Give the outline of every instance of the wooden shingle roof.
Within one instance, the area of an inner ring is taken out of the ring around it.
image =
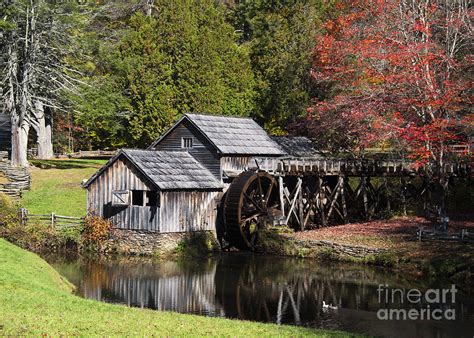
[[[122,156],[128,159],[145,176],[160,190],[218,190],[222,189],[221,183],[205,168],[190,155],[186,152],[182,151],[160,151],[129,149],[123,149],[84,184],[85,188],[89,185],[119,158]]]
[[[286,154],[268,135],[255,121],[249,118],[210,115],[194,114],[185,114],[172,128],[149,147],[153,147],[166,137],[168,133],[185,120],[189,122],[199,130],[222,155],[249,155],[272,156],[280,156]]]
[[[275,136],[271,138],[289,155],[297,157],[325,157],[319,151],[315,149],[311,140],[306,137],[300,136]]]

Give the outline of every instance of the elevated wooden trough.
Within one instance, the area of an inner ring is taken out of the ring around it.
[[[470,164],[466,162],[452,162],[443,164],[442,168],[436,170],[438,179],[434,181],[429,179],[430,175],[423,167],[416,167],[413,162],[405,160],[366,160],[336,159],[317,157],[292,157],[256,158],[254,166],[234,178],[227,192],[223,206],[223,210],[226,235],[232,245],[242,249],[253,248],[256,242],[259,229],[274,225],[282,225],[289,226],[297,230],[303,230],[310,226],[325,226],[331,223],[346,223],[355,216],[361,219],[369,219],[381,211],[390,212],[394,197],[400,200],[404,209],[408,199],[424,200],[426,208],[434,211],[436,218],[444,217],[444,194],[451,178],[472,178]],[[388,180],[399,179],[397,189],[392,188]],[[417,185],[411,181],[416,179],[422,182]],[[372,179],[377,177],[377,184]]]
[[[282,158],[259,158],[255,160],[257,168],[278,176],[293,175],[336,175],[354,176],[358,177],[363,176],[381,177],[390,176],[400,177],[423,174],[425,169],[422,167],[416,168],[415,164],[411,161],[402,159],[392,160],[374,160],[319,158],[308,157],[286,157]],[[471,174],[470,164],[466,162],[450,162],[444,164],[440,171],[445,174],[466,177]]]

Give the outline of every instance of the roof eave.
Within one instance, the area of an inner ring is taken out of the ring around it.
[[[214,191],[221,192],[223,189],[223,187],[216,188],[218,187],[210,188],[204,188],[200,187],[202,188],[172,188],[160,189],[161,192],[177,192],[181,191],[185,192],[200,191]]]
[[[257,157],[281,157],[289,155],[286,153],[275,154],[261,153],[221,153],[222,156],[236,157],[240,156],[241,157],[252,157],[250,156]]]

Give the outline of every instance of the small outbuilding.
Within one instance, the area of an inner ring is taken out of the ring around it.
[[[83,185],[87,188],[87,198],[89,212],[112,220],[115,227],[119,229],[142,230],[160,232],[178,232],[214,230],[215,226],[217,202],[224,186],[205,168],[188,153],[183,151],[163,151],[135,150],[123,149]]]

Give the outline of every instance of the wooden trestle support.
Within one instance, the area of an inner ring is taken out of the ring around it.
[[[425,211],[431,211],[435,217],[444,216],[444,193],[451,178],[456,177],[471,178],[469,164],[450,164],[443,168],[445,179],[437,183],[428,180],[422,172],[413,170],[410,162],[400,161],[375,161],[369,162],[353,161],[287,158],[289,159],[258,159],[256,167],[242,173],[233,180],[226,194],[223,206],[225,237],[234,246],[240,249],[253,249],[257,240],[258,230],[272,226],[288,226],[298,231],[306,229],[351,221],[369,220],[374,217],[390,212],[395,208],[404,212],[408,202],[424,200]]]

